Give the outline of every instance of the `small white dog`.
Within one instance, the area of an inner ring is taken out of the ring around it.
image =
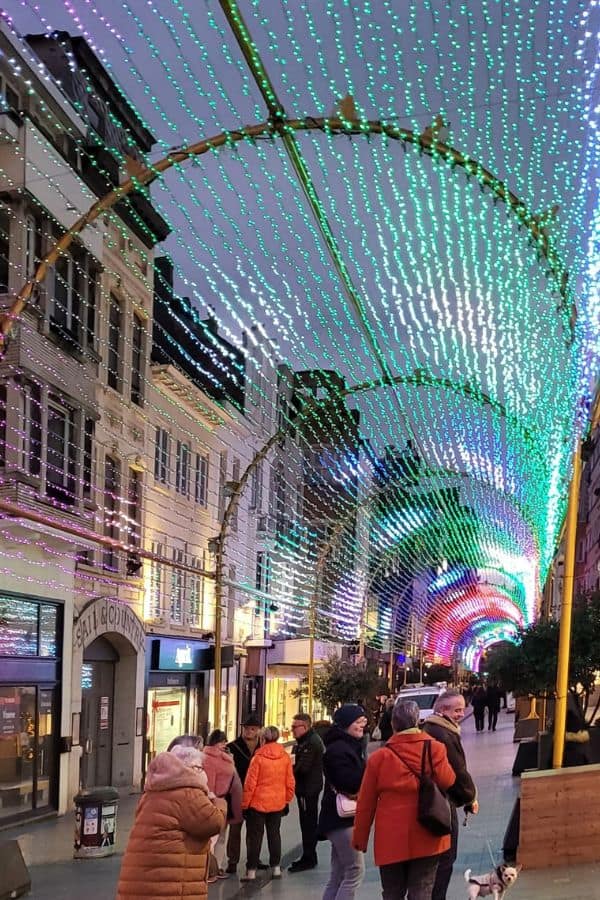
[[[505,892],[514,884],[522,867],[502,864],[492,871],[480,876],[472,876],[470,869],[465,872],[465,880],[468,885],[468,900],[476,900],[476,898],[490,896],[497,900],[501,900],[504,896]]]

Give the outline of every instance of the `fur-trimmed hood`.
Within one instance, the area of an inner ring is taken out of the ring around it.
[[[206,774],[186,766],[173,754],[165,751],[158,754],[149,764],[146,776],[145,791],[164,791],[188,787],[201,789],[207,793],[207,783]]]

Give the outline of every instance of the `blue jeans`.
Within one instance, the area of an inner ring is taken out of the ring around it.
[[[331,843],[331,873],[322,900],[354,900],[355,893],[363,880],[365,871],[364,854],[351,847],[352,827],[345,827],[330,832],[325,836]]]

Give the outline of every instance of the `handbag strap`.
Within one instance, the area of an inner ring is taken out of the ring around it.
[[[422,760],[421,773],[417,772],[410,766],[396,749],[388,744],[390,743],[386,744],[386,748],[390,750],[417,779],[421,782],[423,775],[423,755]],[[423,748],[423,752],[425,752],[425,748]]]

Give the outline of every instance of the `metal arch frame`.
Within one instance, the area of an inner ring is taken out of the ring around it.
[[[321,131],[329,135],[380,135],[414,146],[421,152],[436,160],[445,161],[452,168],[458,166],[490,190],[495,199],[501,200],[514,215],[518,224],[527,228],[538,250],[547,261],[562,300],[562,307],[569,309],[572,340],[576,314],[574,299],[568,285],[568,273],[555,251],[545,228],[540,225],[539,218],[530,212],[522,201],[506,187],[504,183],[474,159],[462,153],[453,147],[423,134],[378,120],[347,120],[337,117],[309,117],[302,119],[282,119],[275,122],[271,119],[235,130],[225,131],[187,146],[146,167],[98,200],[63,235],[41,261],[32,276],[19,291],[10,308],[0,319],[0,351],[5,352],[8,335],[29,301],[36,286],[44,281],[49,269],[84,229],[130,194],[149,186],[165,172],[175,166],[213,151],[229,148],[242,141],[269,138],[306,131]],[[465,384],[465,391],[475,389]]]
[[[474,390],[471,385],[456,385],[448,379],[428,377],[421,369],[412,374],[390,378],[386,376],[342,389],[323,399],[314,398],[309,400],[297,416],[280,427],[254,455],[232,490],[225,508],[219,533],[215,539],[215,566],[214,570],[215,590],[215,728],[219,725],[221,709],[220,677],[222,654],[222,640],[221,631],[226,540],[231,521],[237,510],[245,487],[254,470],[267,456],[272,448],[286,437],[291,429],[304,429],[320,411],[328,409],[344,398],[388,386],[392,387],[399,384],[415,386],[436,387],[449,390],[474,400],[484,406],[488,406],[493,413],[503,418],[508,417],[505,407],[493,400],[487,395]],[[515,417],[510,416],[513,422],[529,441],[532,436],[530,430],[523,428]],[[314,670],[314,629],[311,618],[312,651],[313,665],[308,668]],[[316,613],[315,604],[311,602],[311,617]],[[514,499],[506,495],[510,503],[514,504]],[[325,559],[328,552],[326,544]]]

